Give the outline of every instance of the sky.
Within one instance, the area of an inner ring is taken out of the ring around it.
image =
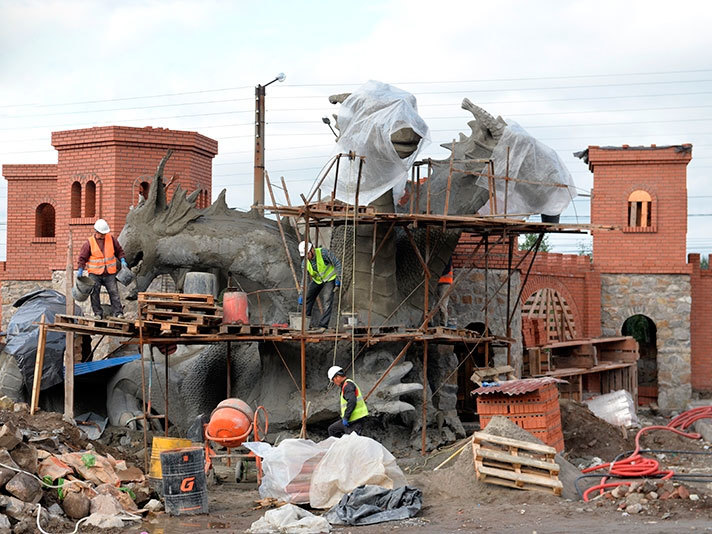
[[[369,79],[389,83],[416,95],[419,112],[431,129],[431,143],[418,156],[445,158],[449,153],[439,146],[466,132],[471,115],[459,107],[465,96],[491,113],[515,121],[559,154],[574,178],[580,195],[562,215],[562,223],[588,223],[592,176],[584,163],[571,154],[588,146],[693,144],[693,158],[688,168],[688,252],[712,253],[712,43],[712,3],[695,0],[676,5],[660,1],[454,1],[386,0],[351,3],[264,1],[22,1],[0,0],[0,164],[57,163],[57,154],[50,143],[51,132],[105,125],[148,126],[197,131],[218,141],[219,153],[213,161],[213,199],[225,188],[230,207],[248,209],[252,202],[254,85],[267,83],[283,71],[287,80],[267,86],[266,167],[274,183],[284,176],[292,199],[307,191],[335,148],[333,135],[321,119],[338,110],[327,102],[330,94],[352,91]],[[576,253],[591,246],[588,236],[551,236],[553,251]],[[0,180],[0,259],[5,259],[7,182]]]

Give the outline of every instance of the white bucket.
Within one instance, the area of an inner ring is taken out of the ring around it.
[[[290,329],[295,330],[302,330],[302,312],[289,312],[289,323]]]

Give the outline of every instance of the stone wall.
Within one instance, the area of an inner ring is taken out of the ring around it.
[[[645,315],[655,323],[657,331],[658,405],[664,410],[684,410],[691,395],[691,346],[690,331],[691,291],[690,277],[686,275],[675,275],[601,274],[602,305],[601,310],[602,331],[604,336],[616,336],[621,334],[621,329],[625,320],[634,315]]]
[[[474,322],[485,322],[484,306],[485,302],[485,271],[481,269],[475,269],[462,279],[451,295],[449,308],[450,316],[456,320],[458,328],[463,328]],[[506,282],[507,270],[489,269],[487,284],[488,294],[493,297],[488,306],[488,322],[490,333],[502,336],[506,335],[507,286]],[[511,336],[516,339],[516,343],[511,346],[511,364],[517,372],[521,374],[522,356],[521,329],[521,317],[520,308],[518,306],[511,324]],[[512,273],[510,300],[510,315],[514,308],[520,286],[520,274],[517,270]],[[506,365],[506,349],[496,348],[494,352],[494,365]],[[460,269],[455,269],[454,273],[456,277]],[[501,284],[500,291],[496,291]]]

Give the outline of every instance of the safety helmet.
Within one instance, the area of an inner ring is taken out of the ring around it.
[[[312,244],[305,241],[303,241],[299,243],[298,247],[300,256],[303,257],[305,256],[307,252],[311,251],[313,247]]]
[[[327,375],[329,380],[333,380],[334,376],[338,374],[343,374],[343,369],[339,366],[333,366],[328,369]]]
[[[103,219],[99,219],[95,222],[94,226],[94,230],[102,234],[106,234],[110,232],[110,228],[107,222]]]

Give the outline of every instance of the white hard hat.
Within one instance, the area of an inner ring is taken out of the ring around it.
[[[299,243],[298,247],[300,256],[304,257],[308,251],[311,251],[313,247],[311,243],[307,243],[306,241],[303,241]],[[305,251],[306,248],[306,252]]]
[[[106,234],[110,232],[110,228],[107,222],[103,219],[99,219],[95,222],[94,227],[94,229],[98,232],[102,234]]]
[[[340,373],[343,374],[343,369],[339,366],[333,366],[331,367],[330,367],[327,373],[328,378],[330,381],[333,380],[334,376]]]

